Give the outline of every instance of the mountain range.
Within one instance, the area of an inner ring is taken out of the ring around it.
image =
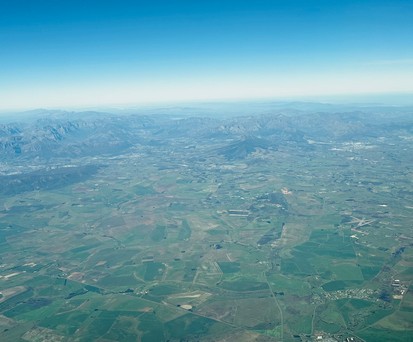
[[[9,162],[38,159],[45,160],[56,157],[74,157],[121,153],[136,145],[151,146],[184,139],[185,144],[189,142],[194,144],[210,141],[220,142],[221,146],[215,152],[229,159],[241,159],[258,149],[276,148],[283,144],[294,144],[302,148],[309,148],[309,141],[318,141],[322,142],[354,140],[377,137],[395,131],[400,133],[413,131],[413,118],[403,110],[395,110],[389,115],[382,111],[376,114],[359,110],[350,112],[319,112],[287,114],[278,112],[255,115],[233,116],[223,118],[198,116],[177,116],[170,113],[154,115],[119,115],[101,112],[36,111],[32,116],[24,116],[19,120],[0,123],[0,160]]]

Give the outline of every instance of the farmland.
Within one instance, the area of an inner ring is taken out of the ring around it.
[[[318,336],[330,337],[340,341],[353,337],[370,341],[406,341],[413,333],[412,265],[413,261],[411,222],[413,211],[412,134],[408,139],[397,132],[382,139],[365,137],[362,141],[344,140],[314,143],[306,150],[292,143],[281,144],[272,150],[260,147],[240,158],[228,158],[227,153],[234,153],[234,142],[227,151],[227,140],[200,138],[196,143],[184,136],[168,140],[166,144],[136,145],[116,155],[78,156],[65,161],[56,158],[56,169],[38,171],[20,180],[18,187],[3,188],[0,194],[0,339],[4,341],[33,340],[178,341],[182,340],[311,341]],[[36,179],[36,186],[30,189],[27,180]]]

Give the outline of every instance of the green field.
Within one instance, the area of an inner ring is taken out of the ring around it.
[[[226,160],[225,155],[215,152],[227,146],[227,141],[206,138],[193,149],[188,139],[182,138],[157,145],[154,134],[154,145],[140,145],[113,160],[104,155],[93,161],[104,166],[90,176],[55,187],[0,196],[0,341],[18,341],[38,334],[39,341],[50,335],[57,340],[102,341],[232,341],[239,337],[259,341],[309,342],[315,339],[318,333],[340,342],[351,336],[368,341],[410,341],[413,335],[413,260],[411,227],[413,188],[411,180],[392,171],[397,167],[410,175],[407,151],[412,149],[409,142],[395,136],[388,138],[392,143],[367,137],[365,143],[377,144],[378,148],[348,150],[349,140],[312,145],[308,150],[288,144],[264,151],[258,150],[243,159]],[[86,157],[70,161],[82,163]]]

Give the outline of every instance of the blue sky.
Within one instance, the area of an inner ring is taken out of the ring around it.
[[[125,104],[212,99],[295,98],[312,96],[379,93],[413,93],[413,0],[372,1],[368,0],[329,0],[215,1],[187,0],[151,1],[0,0],[0,109]]]

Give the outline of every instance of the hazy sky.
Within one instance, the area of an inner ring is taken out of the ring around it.
[[[244,1],[206,0],[129,1],[47,0],[0,0],[0,109],[96,105],[202,99],[239,99],[320,95],[398,92],[413,92],[413,0],[301,0]]]

